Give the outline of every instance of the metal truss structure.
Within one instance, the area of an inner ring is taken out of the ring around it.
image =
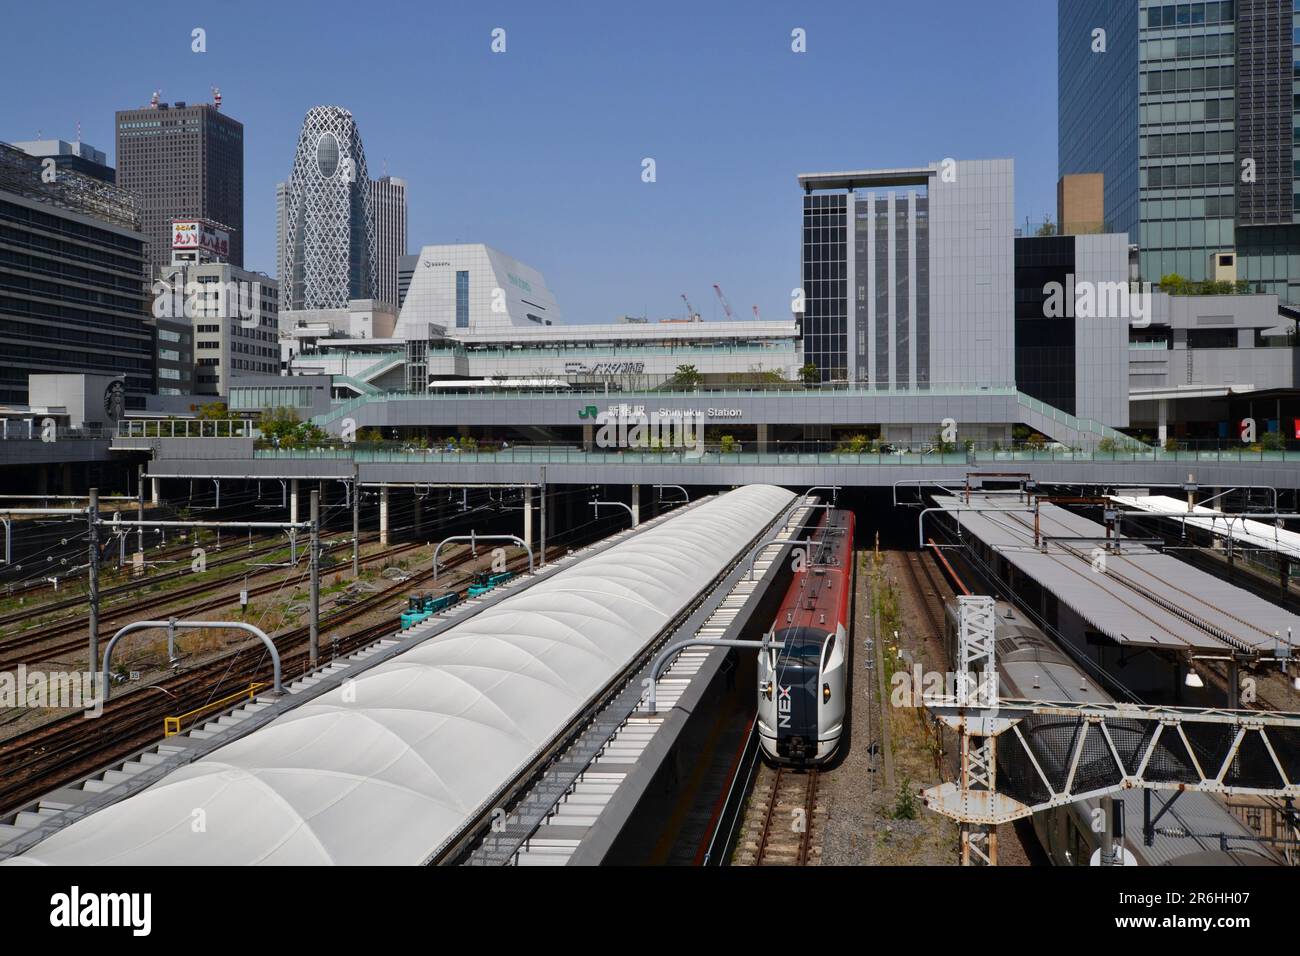
[[[43,161],[7,144],[0,144],[0,189],[43,202],[47,202],[71,211],[100,218],[125,228],[138,231],[140,227],[139,204],[135,193],[69,169],[56,169],[52,182],[45,179]]]
[[[284,225],[285,235],[280,265],[282,310],[346,308],[349,299],[373,297],[376,268],[376,239],[368,173],[360,134],[350,111],[334,106],[320,106],[310,109],[303,122],[287,191]]]
[[[995,650],[995,603],[989,596],[958,596],[958,626],[956,698],[962,707],[996,707],[998,702]],[[961,857],[963,865],[996,865],[997,845],[995,829],[979,819],[978,805],[992,797],[996,776],[996,735],[962,734],[960,751],[962,820],[961,825]],[[977,680],[977,674],[983,674],[985,679]]]
[[[1129,789],[1197,791],[1226,795],[1254,795],[1287,798],[1300,797],[1300,713],[1171,707],[1113,702],[1082,704],[1003,699],[988,707],[963,703],[957,696],[926,697],[923,705],[963,738],[963,779],[927,789],[922,796],[927,807],[966,826],[996,826],[1048,809]],[[966,772],[966,749],[988,746],[1000,739],[996,768],[990,758]]]

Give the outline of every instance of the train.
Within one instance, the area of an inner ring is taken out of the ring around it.
[[[421,622],[455,604],[461,599],[457,591],[448,591],[440,594],[430,592],[408,595],[408,607],[400,615],[400,625],[403,630]],[[485,570],[476,573],[467,591],[467,598],[483,596],[514,576],[512,571],[491,573]]]
[[[489,592],[501,584],[513,577],[513,572],[504,571],[490,574],[485,571],[479,571],[475,576],[468,590],[469,598],[478,597]]]
[[[759,653],[757,724],[760,750],[770,762],[795,766],[816,766],[829,762],[839,749],[847,704],[854,582],[853,549],[855,522],[852,511],[827,508],[808,540],[803,567],[797,567],[772,627],[775,642],[782,644]]]
[[[410,627],[454,605],[459,599],[459,594],[453,590],[440,594],[426,593],[422,595],[409,595],[408,600],[408,608],[401,614],[400,621],[402,630]]]
[[[1215,795],[1190,791],[1182,793],[1160,821],[1151,846],[1144,845],[1144,793],[1138,789],[1127,789],[1111,795],[1116,806],[1122,804],[1125,823],[1124,854],[1126,865],[1150,866],[1173,865],[1225,866],[1281,865],[1285,862],[1266,845],[1253,841],[1254,835]],[[1018,608],[1000,598],[995,601],[998,690],[1005,698],[1075,703],[1108,702],[1114,699],[1084,670]],[[1032,818],[1033,830],[1046,855],[1054,865],[1089,866],[1101,844],[1102,834],[1094,831],[1093,820],[1098,818],[1103,798],[1095,797],[1037,813]],[[1026,739],[1045,773],[1064,776],[1061,726],[1040,725],[1026,731]],[[945,637],[950,661],[955,659],[958,626],[955,602],[947,606]],[[1168,799],[1169,793],[1159,792],[1151,797],[1154,809]],[[1130,731],[1111,728],[1118,737]]]

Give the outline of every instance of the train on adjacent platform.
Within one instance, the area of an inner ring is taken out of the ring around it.
[[[1239,866],[1280,865],[1283,860],[1212,794],[1190,791],[1179,794],[1154,832],[1150,846],[1144,839],[1144,797],[1140,789],[1127,789],[1112,795],[1116,805],[1123,804],[1126,834],[1123,844],[1127,864],[1144,866],[1177,865]],[[1092,677],[1019,609],[999,598],[995,604],[999,691],[1005,698],[1047,700],[1072,704],[1110,702],[1113,698]],[[1094,825],[1102,805],[1101,797],[1093,797],[1037,813],[1031,818],[1035,836],[1054,865],[1090,865],[1103,838]],[[1025,737],[1044,772],[1064,777],[1069,768],[1063,765],[1073,727],[1068,717],[1056,722],[1041,723],[1025,730]],[[948,604],[945,637],[950,661],[955,658],[958,626],[955,604]],[[1130,730],[1116,729],[1122,747]],[[1160,804],[1171,796],[1162,792]]]
[[[825,511],[810,537],[803,552],[772,628],[775,642],[782,644],[759,654],[757,726],[761,751],[772,762],[798,766],[815,766],[828,762],[837,752],[844,729],[849,679],[854,583],[853,549],[855,522],[853,511],[834,509]]]

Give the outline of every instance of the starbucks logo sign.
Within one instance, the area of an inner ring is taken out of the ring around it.
[[[125,411],[125,389],[123,381],[114,381],[105,389],[103,403],[104,411],[109,421],[115,424],[121,420]]]

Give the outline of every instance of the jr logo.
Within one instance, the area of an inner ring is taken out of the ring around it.
[[[778,686],[778,692],[779,692],[777,704],[778,712],[778,724],[779,728],[790,728],[792,702],[791,695],[791,690],[789,686]]]
[[[589,405],[579,410],[579,418],[590,418],[594,419],[598,417],[598,410],[596,405]]]

